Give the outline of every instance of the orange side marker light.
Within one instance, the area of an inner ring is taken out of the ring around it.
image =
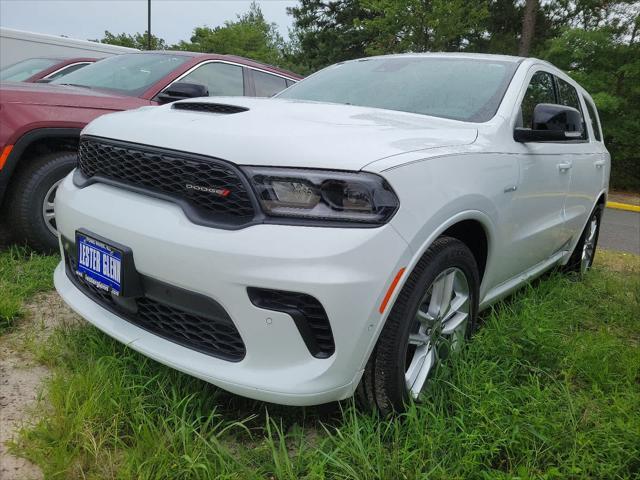
[[[7,159],[13,148],[13,145],[8,145],[6,146],[5,146],[0,155],[0,169],[1,171],[5,164]]]
[[[386,294],[380,306],[379,311],[382,314],[385,310],[390,299],[402,276],[405,271],[404,267],[399,270],[386,293]]]

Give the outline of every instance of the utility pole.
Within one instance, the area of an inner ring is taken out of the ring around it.
[[[147,39],[147,49],[150,50],[152,45],[151,38],[151,0],[148,0],[148,18]]]

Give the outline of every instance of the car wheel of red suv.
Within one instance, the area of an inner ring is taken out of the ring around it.
[[[47,253],[55,252],[58,248],[58,242],[55,219],[53,208],[53,202],[58,184],[75,166],[77,162],[77,153],[64,151],[48,154],[28,160],[28,165],[18,173],[12,181],[11,190],[9,194],[9,223],[12,234],[16,241],[25,242],[35,249]]]

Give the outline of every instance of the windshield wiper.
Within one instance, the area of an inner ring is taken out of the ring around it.
[[[91,89],[92,87],[85,85],[69,83],[59,83],[58,85],[72,86],[77,87],[88,89]]]

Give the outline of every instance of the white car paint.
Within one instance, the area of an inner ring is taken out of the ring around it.
[[[98,183],[79,189],[69,176],[60,186],[56,198],[57,225],[62,237],[73,238],[77,229],[84,228],[132,248],[138,272],[215,299],[228,311],[246,344],[247,356],[237,364],[217,359],[164,340],[129,323],[90,300],[65,275],[63,262],[56,268],[55,285],[66,302],[94,325],[152,358],[238,394],[283,404],[306,405],[342,399],[352,395],[391,308],[378,312],[383,298],[400,268],[407,269],[391,298],[391,305],[411,271],[428,247],[449,227],[463,220],[475,220],[483,226],[488,240],[488,256],[480,290],[480,307],[485,307],[554,265],[566,263],[596,203],[607,195],[610,159],[603,142],[595,141],[590,121],[586,121],[589,140],[581,143],[517,143],[512,139],[516,116],[530,78],[538,70],[548,71],[579,89],[581,103],[588,94],[560,70],[537,59],[497,57],[520,63],[494,117],[485,123],[472,123],[379,109],[278,99],[206,98],[192,101],[230,104],[249,108],[241,114],[223,115],[175,110],[168,106],[141,109],[102,116],[84,128],[84,134],[222,158],[239,165],[300,167],[375,172],[386,179],[399,197],[400,208],[388,224],[377,228],[335,228],[277,225],[256,225],[238,230],[222,230],[193,224],[176,204]],[[250,286],[306,293],[317,298],[327,311],[334,334],[337,350],[329,359],[312,358],[288,315],[253,307],[245,291]]]

